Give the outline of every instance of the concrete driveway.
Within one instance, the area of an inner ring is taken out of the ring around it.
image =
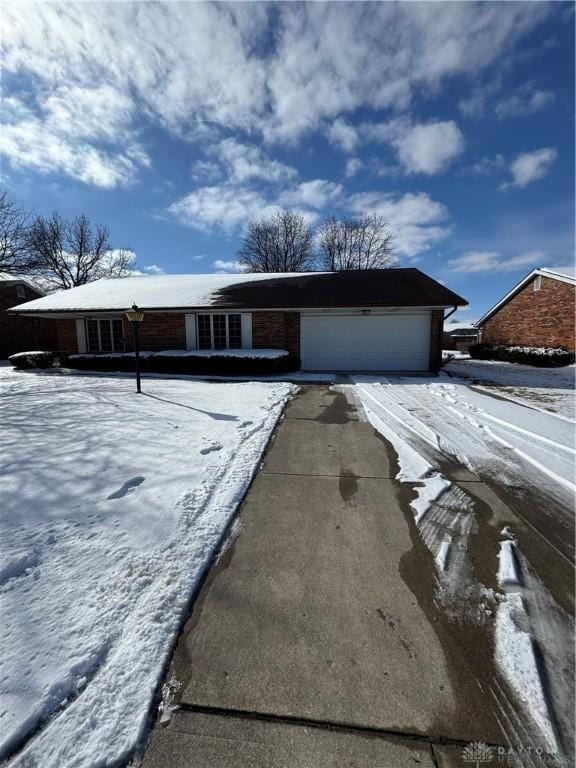
[[[434,565],[417,532],[408,505],[413,493],[394,479],[398,470],[393,450],[339,393],[324,386],[308,386],[290,403],[239,513],[239,533],[210,571],[178,643],[167,679],[177,681],[176,702],[179,706],[168,725],[156,724],[144,760],[144,767],[295,768],[333,766],[462,766],[462,749],[472,740],[497,745],[504,742],[490,691],[494,675],[489,635],[483,627],[451,624],[435,603]],[[499,502],[475,475],[457,468],[452,479],[469,484],[497,510]]]

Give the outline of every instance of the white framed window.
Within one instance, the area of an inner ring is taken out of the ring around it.
[[[541,288],[541,276],[537,275],[534,281],[533,287],[533,291],[535,292],[540,290]]]
[[[197,314],[197,345],[198,349],[242,349],[242,317],[240,313],[215,313],[213,314]]]
[[[17,285],[16,288],[16,293],[18,298],[26,298],[26,294],[25,289],[23,285]]]
[[[86,347],[88,352],[120,352],[125,350],[123,327],[123,321],[119,318],[86,318],[85,323]]]

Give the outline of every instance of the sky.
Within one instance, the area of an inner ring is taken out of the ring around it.
[[[570,2],[425,2],[201,3],[183,2],[33,3],[3,0],[1,183],[18,202],[41,215],[57,210],[67,218],[82,213],[109,228],[113,246],[133,249],[139,270],[146,274],[233,271],[245,223],[285,207],[301,212],[313,226],[331,214],[342,218],[370,212],[387,218],[402,266],[416,266],[469,300],[470,306],[456,315],[460,321],[475,320],[533,267],[571,265],[574,257],[574,11]]]

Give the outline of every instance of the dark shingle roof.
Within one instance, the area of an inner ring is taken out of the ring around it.
[[[263,283],[253,282],[239,283],[225,287],[213,295],[213,305],[240,308],[313,308],[378,306],[465,306],[467,301],[416,268],[396,268],[392,269],[309,274],[288,278],[276,278],[272,275]]]

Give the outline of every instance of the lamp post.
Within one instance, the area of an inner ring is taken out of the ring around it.
[[[139,354],[139,325],[144,316],[144,312],[138,308],[134,302],[130,310],[126,311],[126,316],[132,325],[134,337],[135,363],[136,378],[137,384],[137,393],[141,393],[140,357]]]

